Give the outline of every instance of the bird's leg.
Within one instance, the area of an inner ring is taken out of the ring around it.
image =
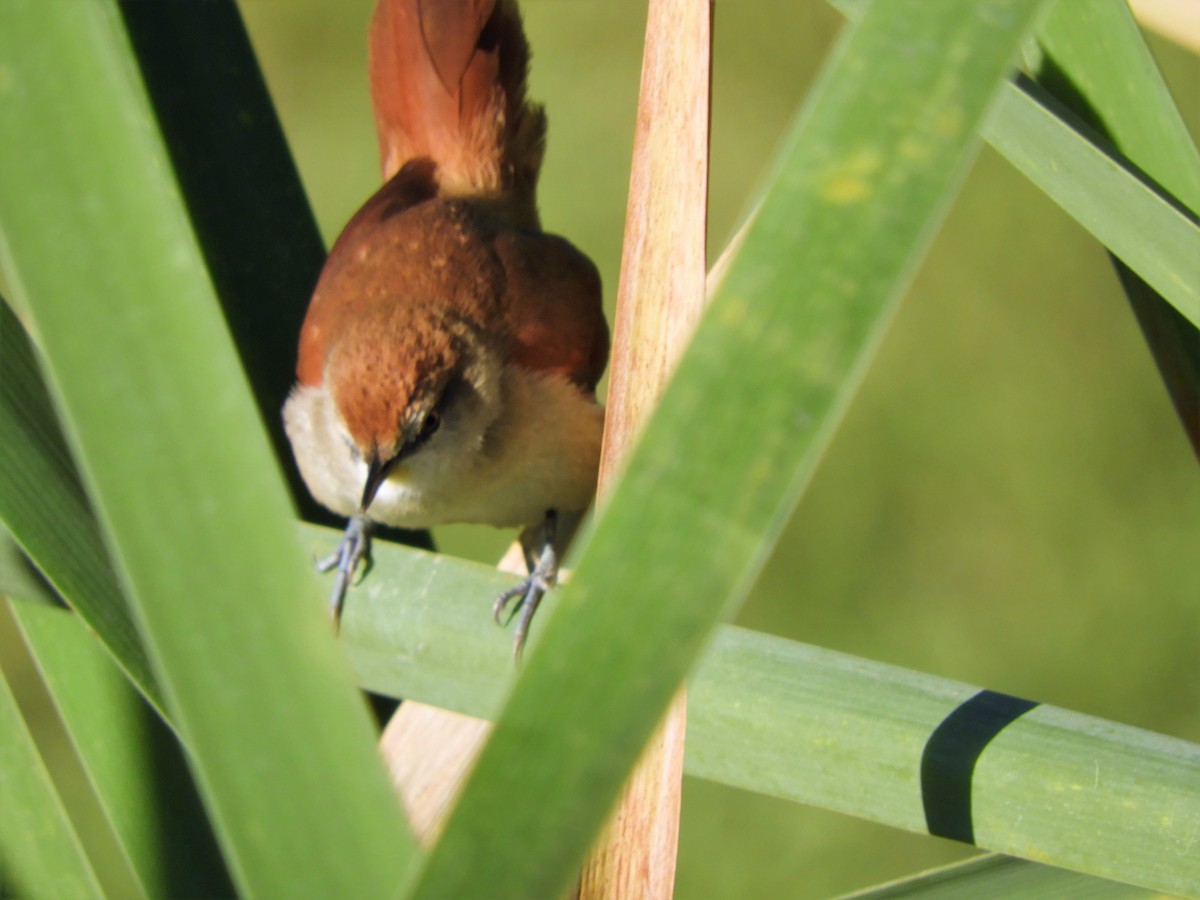
[[[360,513],[351,516],[338,547],[333,553],[317,562],[316,566],[319,572],[324,573],[336,568],[337,572],[333,588],[330,595],[330,614],[335,630],[338,628],[345,595],[360,561],[366,561],[369,568],[370,559],[371,521],[364,515]]]
[[[557,512],[549,509],[541,526],[526,529],[520,536],[529,575],[523,581],[499,595],[493,605],[493,617],[498,624],[502,624],[501,618],[509,604],[515,598],[521,598],[512,611],[512,615],[520,614],[514,636],[514,658],[520,658],[532,619],[545,593],[555,585],[558,572],[558,555],[555,545],[557,526]]]

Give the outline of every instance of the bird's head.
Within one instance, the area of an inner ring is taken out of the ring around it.
[[[357,318],[331,352],[324,377],[352,454],[367,466],[360,509],[365,513],[382,485],[390,478],[405,479],[424,470],[451,470],[468,464],[483,448],[487,430],[500,414],[500,375],[504,352],[499,340],[460,319],[425,314],[411,308],[392,308]]]

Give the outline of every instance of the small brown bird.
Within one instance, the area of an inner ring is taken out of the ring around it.
[[[535,193],[547,133],[544,111],[525,99],[529,50],[514,0],[379,0],[370,29],[370,78],[385,184],[353,217],[334,244],[314,292],[300,338],[296,385],[283,408],[286,428],[302,476],[317,501],[350,520],[337,554],[322,565],[339,570],[330,603],[336,621],[353,571],[367,554],[372,522],[417,529],[453,522],[520,528],[530,577],[495,601],[497,620],[511,600],[521,597],[515,643],[519,652],[538,602],[556,578],[556,519],[585,511],[595,490],[603,420],[594,390],[608,359],[608,329],[602,312],[600,278],[593,263],[567,240],[541,231]]]

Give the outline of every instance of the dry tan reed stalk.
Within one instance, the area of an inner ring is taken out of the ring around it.
[[[629,203],[627,213],[600,481],[601,501],[675,365],[702,310],[705,294],[705,252],[712,8],[710,0],[650,0]],[[673,893],[686,720],[685,692],[681,689],[643,754],[603,835],[585,866],[580,885],[580,897],[665,898]],[[485,722],[411,702],[403,704],[386,728],[380,745],[395,785],[422,844],[433,842],[490,728]],[[521,559],[510,551],[501,567]]]
[[[614,337],[614,354],[608,398],[600,479],[600,504],[614,483],[622,462],[657,401],[698,320],[704,304],[712,6],[709,0],[650,0]],[[686,715],[686,695],[682,687],[631,775],[616,809],[584,868],[580,885],[580,898],[667,898],[672,896],[676,863]]]

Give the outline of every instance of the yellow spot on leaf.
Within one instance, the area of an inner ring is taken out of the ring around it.
[[[883,159],[880,152],[873,148],[862,148],[826,169],[820,180],[819,189],[821,198],[827,202],[840,205],[858,203],[868,198],[873,190],[871,179],[882,167]]]

